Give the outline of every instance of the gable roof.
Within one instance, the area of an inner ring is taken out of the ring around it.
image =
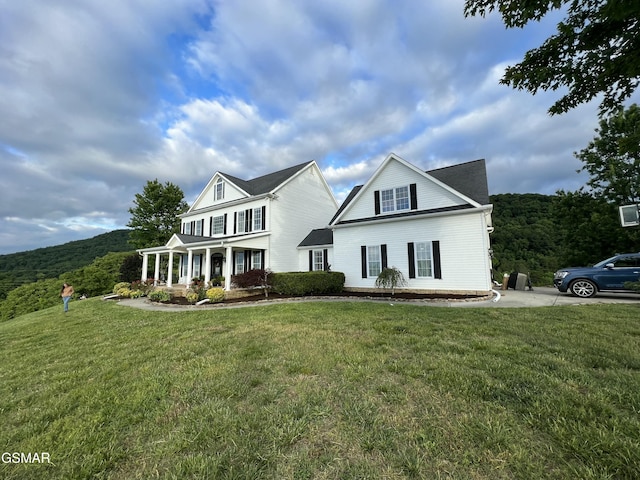
[[[485,159],[481,159],[423,172],[437,181],[454,190],[468,199],[481,205],[486,205],[490,203],[488,190]],[[329,223],[332,226],[365,185],[356,185],[349,194]],[[374,177],[380,173],[387,162],[394,159],[417,171],[418,169],[396,155],[391,153],[374,174]],[[462,208],[471,208],[470,204],[465,205],[433,210],[435,211],[443,211],[458,210]],[[393,215],[388,215],[383,218],[388,218],[414,215],[415,211]],[[373,177],[366,181],[370,183]],[[341,223],[351,223],[355,221],[350,221]]]
[[[221,175],[250,195],[258,195],[268,193],[276,188],[314,161],[310,161],[275,172],[261,176],[251,180],[244,180],[234,176],[220,172]]]
[[[477,160],[432,170],[424,172],[445,184],[482,205],[490,204],[488,189],[485,160]]]

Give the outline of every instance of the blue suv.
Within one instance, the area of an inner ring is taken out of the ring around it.
[[[554,285],[561,292],[569,292],[578,297],[586,298],[594,296],[599,291],[630,291],[624,287],[625,282],[640,282],[640,253],[629,253],[627,254],[619,254],[598,263],[590,267],[567,268],[558,270],[554,275]]]

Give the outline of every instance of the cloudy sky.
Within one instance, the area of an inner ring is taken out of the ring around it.
[[[487,159],[490,193],[555,193],[558,189],[575,190],[586,182],[572,153],[587,146],[598,123],[596,102],[555,118],[546,113],[559,93],[532,95],[498,84],[505,67],[519,61],[526,50],[537,46],[554,31],[559,14],[521,30],[506,30],[497,14],[483,18],[463,18],[463,0],[288,1],[284,0],[0,0],[0,254],[54,245],[125,227],[135,193],[140,193],[147,180],[171,181],[181,187],[190,203],[217,170],[248,179],[312,159],[317,161],[340,202],[353,185],[364,182],[391,151],[425,170],[481,158]]]

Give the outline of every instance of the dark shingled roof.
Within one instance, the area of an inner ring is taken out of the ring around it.
[[[488,189],[485,160],[481,159],[460,164],[433,170],[426,171],[427,174],[446,184],[452,188],[482,205],[490,204]]]
[[[325,245],[333,245],[333,229],[324,228],[322,229],[315,229],[310,232],[307,236],[298,246],[303,247]]]
[[[444,183],[460,193],[483,205],[490,204],[488,189],[485,160],[481,159],[464,163],[432,170],[424,172]],[[330,222],[331,225],[362,188],[364,185],[358,185],[353,188],[336,213]],[[449,208],[455,210],[461,208],[470,208],[471,204],[465,206]],[[413,215],[417,212],[409,212],[405,214],[400,214],[397,216],[404,216]],[[370,219],[358,219],[353,222],[373,219],[378,217],[374,217]],[[386,216],[383,218],[389,218],[392,216]],[[423,211],[416,213],[425,213]]]
[[[275,172],[250,180],[243,180],[237,177],[220,172],[227,179],[251,195],[258,195],[270,192],[308,165],[313,162],[310,161]]]
[[[358,192],[362,189],[363,185],[356,185],[350,192],[339,208],[334,216],[328,224],[332,224],[334,221],[342,212],[346,207],[352,200]]]

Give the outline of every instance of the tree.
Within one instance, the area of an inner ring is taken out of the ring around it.
[[[590,263],[617,253],[635,251],[639,249],[640,231],[636,228],[622,228],[619,223],[618,208],[621,204],[640,203],[640,108],[634,104],[627,109],[600,121],[600,128],[595,130],[597,134],[587,147],[574,155],[584,164],[581,170],[588,172],[590,176],[587,186],[576,192],[558,192],[558,197],[555,207],[555,212],[564,231],[565,258],[572,264],[581,259],[581,264]]]
[[[607,119],[600,121],[600,128],[596,129],[597,135],[586,148],[574,155],[585,164],[581,170],[588,172],[591,177],[587,184],[591,189],[593,195],[602,197],[606,200],[617,205],[639,203],[640,199],[640,107],[634,104],[626,110],[621,111]]]
[[[136,194],[134,202],[135,206],[128,211],[132,216],[130,222],[126,225],[133,229],[130,235],[130,242],[137,248],[143,248],[165,244],[173,234],[180,232],[180,221],[178,215],[187,211],[188,206],[184,199],[184,194],[179,187],[167,181],[163,186],[157,179],[147,182],[142,194]]]
[[[599,108],[601,116],[614,112],[634,93],[640,81],[640,2],[628,0],[466,0],[464,10],[465,16],[485,15],[495,10],[499,11],[507,28],[521,28],[531,21],[538,21],[551,10],[566,9],[566,18],[557,25],[557,32],[546,40],[541,46],[526,53],[522,62],[507,68],[501,83],[533,93],[567,87],[569,91],[548,110],[552,114],[564,113],[580,104],[588,102],[600,94],[605,94]]]

